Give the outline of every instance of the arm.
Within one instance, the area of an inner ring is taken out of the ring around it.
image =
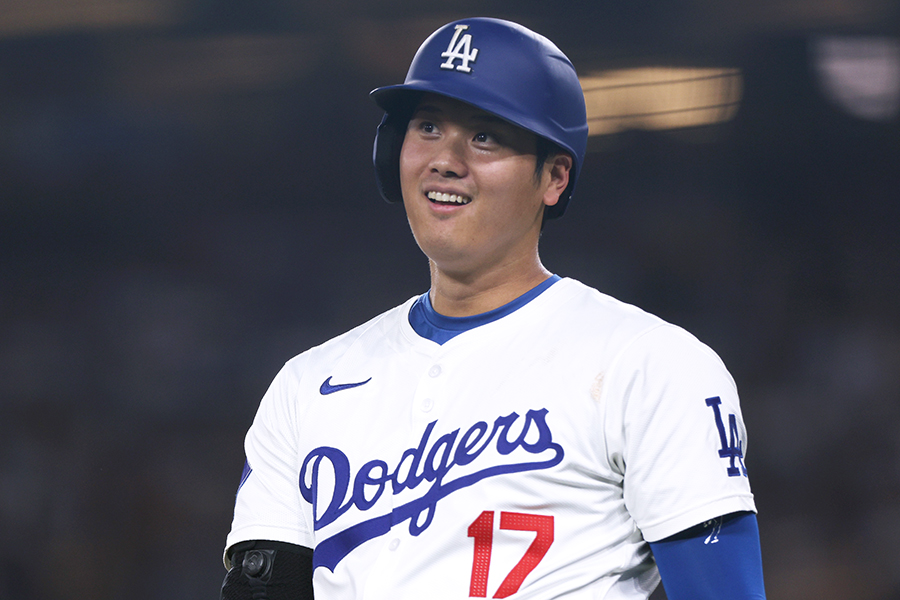
[[[304,507],[297,481],[296,455],[297,407],[296,375],[289,362],[279,373],[265,394],[245,440],[245,450],[247,458],[238,488],[231,531],[227,537],[224,561],[228,572],[222,586],[221,600],[312,600],[312,537],[304,515]]]
[[[619,440],[615,439],[616,429],[611,429],[612,449],[622,448],[622,455],[614,456],[622,466],[625,504],[652,549],[669,600],[754,600],[765,599],[755,507],[744,462],[747,450],[747,432],[743,422],[736,385],[719,357],[713,351],[682,330],[669,326],[653,329],[636,339],[622,356],[618,373],[609,378],[611,398],[624,397],[623,413],[612,415],[611,424],[623,423]]]
[[[279,542],[255,540],[236,544],[228,550],[228,561],[232,566],[229,570],[222,587],[220,600],[313,600],[312,577],[313,573],[312,562],[313,551],[305,547]]]
[[[758,527],[755,513],[750,512],[738,512],[711,520],[659,541],[650,543],[669,600],[718,600],[725,597],[731,600],[765,600],[765,595]]]

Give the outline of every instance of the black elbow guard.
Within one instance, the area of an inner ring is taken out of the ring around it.
[[[286,543],[269,541],[250,541],[237,544],[230,550],[232,567],[228,572],[222,586],[220,600],[313,600],[312,572],[312,549]]]

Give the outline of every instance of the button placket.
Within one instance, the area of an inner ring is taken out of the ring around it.
[[[440,363],[436,361],[426,367],[420,378],[415,397],[413,400],[412,408],[414,421],[418,421],[424,423],[432,420],[436,417],[432,413],[434,412],[439,403],[442,392],[440,379],[443,369]]]

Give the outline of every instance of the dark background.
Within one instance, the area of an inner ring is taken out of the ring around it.
[[[541,247],[545,266],[684,326],[719,352],[737,380],[749,433],[747,463],[757,500],[769,599],[900,599],[900,322],[897,297],[900,290],[900,127],[896,105],[874,118],[857,117],[826,94],[815,58],[823,36],[882,40],[897,51],[900,15],[897,2],[882,0],[675,0],[667,2],[438,2],[395,0],[375,5],[349,0],[326,3],[279,0],[7,0],[0,8],[0,596],[11,600],[216,598],[224,573],[221,556],[243,460],[242,441],[263,391],[286,359],[428,288],[427,265],[411,238],[401,207],[384,204],[377,195],[370,161],[373,133],[381,114],[366,97],[370,88],[400,81],[419,42],[436,27],[455,18],[478,14],[516,19],[555,40],[583,73],[626,66],[670,64],[740,68],[745,88],[737,116],[726,125],[691,131],[629,131],[593,140],[575,198],[564,220],[548,225]]]

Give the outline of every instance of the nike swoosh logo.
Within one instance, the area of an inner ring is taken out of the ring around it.
[[[332,377],[328,377],[322,384],[320,388],[320,395],[326,395],[331,394],[336,392],[361,386],[371,381],[371,377],[365,381],[353,383],[335,384],[331,384]]]

